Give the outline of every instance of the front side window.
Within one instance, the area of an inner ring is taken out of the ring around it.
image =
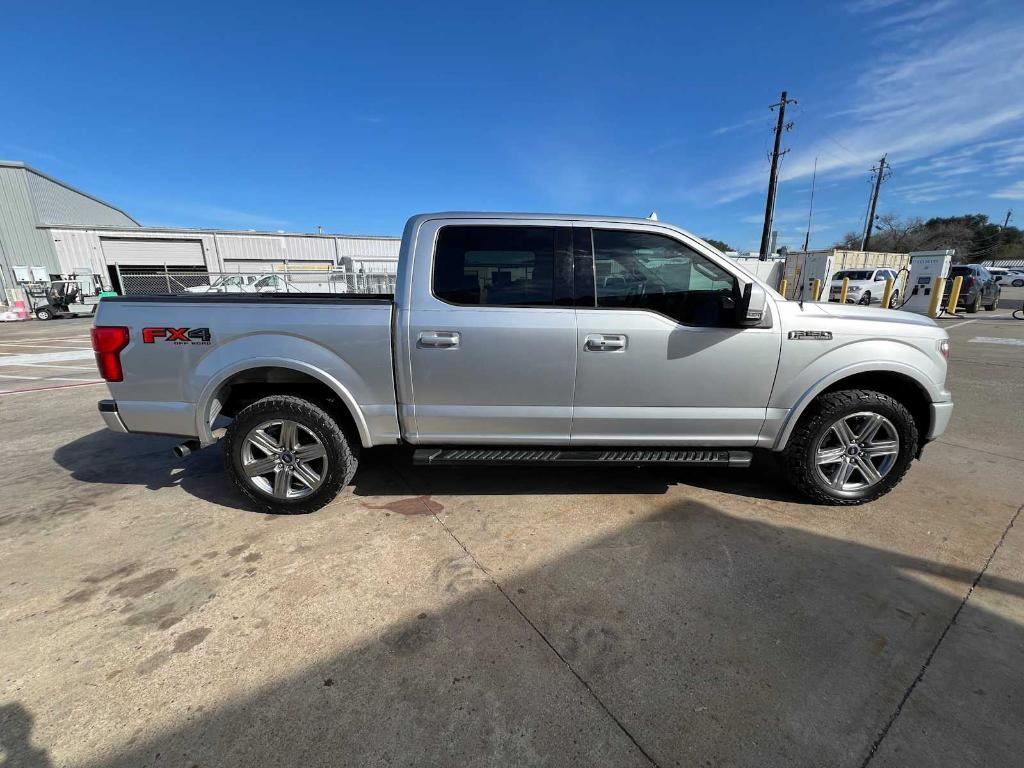
[[[643,232],[593,229],[593,240],[597,307],[645,309],[657,312],[685,324],[703,326],[731,325],[734,316],[733,307],[737,292],[736,279],[727,271],[682,243],[666,236]]]
[[[451,304],[493,306],[554,306],[555,227],[499,226],[444,226],[438,233],[433,266],[432,289],[436,297]]]

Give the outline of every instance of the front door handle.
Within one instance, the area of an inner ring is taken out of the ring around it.
[[[584,348],[588,351],[607,351],[612,352],[625,350],[627,346],[627,336],[622,334],[590,334],[585,337],[585,343]]]
[[[460,343],[460,333],[456,331],[424,331],[418,334],[417,346],[421,348],[436,349],[454,349],[459,347]]]

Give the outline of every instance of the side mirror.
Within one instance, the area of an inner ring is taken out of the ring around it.
[[[736,325],[746,327],[756,326],[761,324],[766,309],[767,297],[763,287],[753,282],[748,282],[743,288],[740,300],[736,305],[735,316]]]

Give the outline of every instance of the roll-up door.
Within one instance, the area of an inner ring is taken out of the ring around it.
[[[162,266],[166,264],[176,266],[205,266],[201,241],[194,240],[125,238],[121,239],[101,238],[103,254],[107,264],[115,264],[123,266]]]

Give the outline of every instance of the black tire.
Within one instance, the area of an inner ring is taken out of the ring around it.
[[[866,306],[870,306],[871,300],[871,295],[869,291],[865,292],[861,299],[860,298],[859,304]]]
[[[897,309],[899,306],[899,291],[897,290],[893,292],[893,293],[890,299],[889,306],[890,309]]]
[[[1024,279],[1016,279],[1012,281],[1012,286],[1015,287],[1024,287]]]
[[[974,314],[978,312],[981,308],[982,304],[982,299],[980,290],[974,301],[966,307],[966,312],[969,314]]]
[[[348,437],[335,419],[319,405],[296,396],[276,395],[262,398],[240,411],[228,428],[224,441],[224,459],[226,468],[234,486],[261,511],[279,514],[306,514],[317,510],[330,502],[352,480],[358,466],[359,442]],[[315,435],[323,445],[326,453],[327,467],[322,483],[312,494],[299,499],[289,500],[278,498],[257,488],[242,469],[242,447],[249,432],[264,422],[283,418],[295,422]]]
[[[53,311],[46,307],[42,307],[35,311],[35,315],[38,320],[45,321],[52,320],[54,317]]]
[[[885,394],[869,390],[844,390],[820,395],[801,418],[782,454],[782,465],[788,481],[799,491],[818,503],[839,506],[857,505],[872,501],[886,494],[899,483],[906,472],[918,449],[918,433],[916,423],[909,412],[900,402]],[[814,454],[820,440],[836,421],[847,415],[859,413],[863,411],[878,413],[890,421],[897,431],[899,439],[899,449],[891,469],[875,484],[859,491],[835,491],[820,477]]]
[[[991,304],[984,307],[985,311],[994,311],[997,309],[999,302],[1000,296],[997,292],[997,295],[993,299]]]

